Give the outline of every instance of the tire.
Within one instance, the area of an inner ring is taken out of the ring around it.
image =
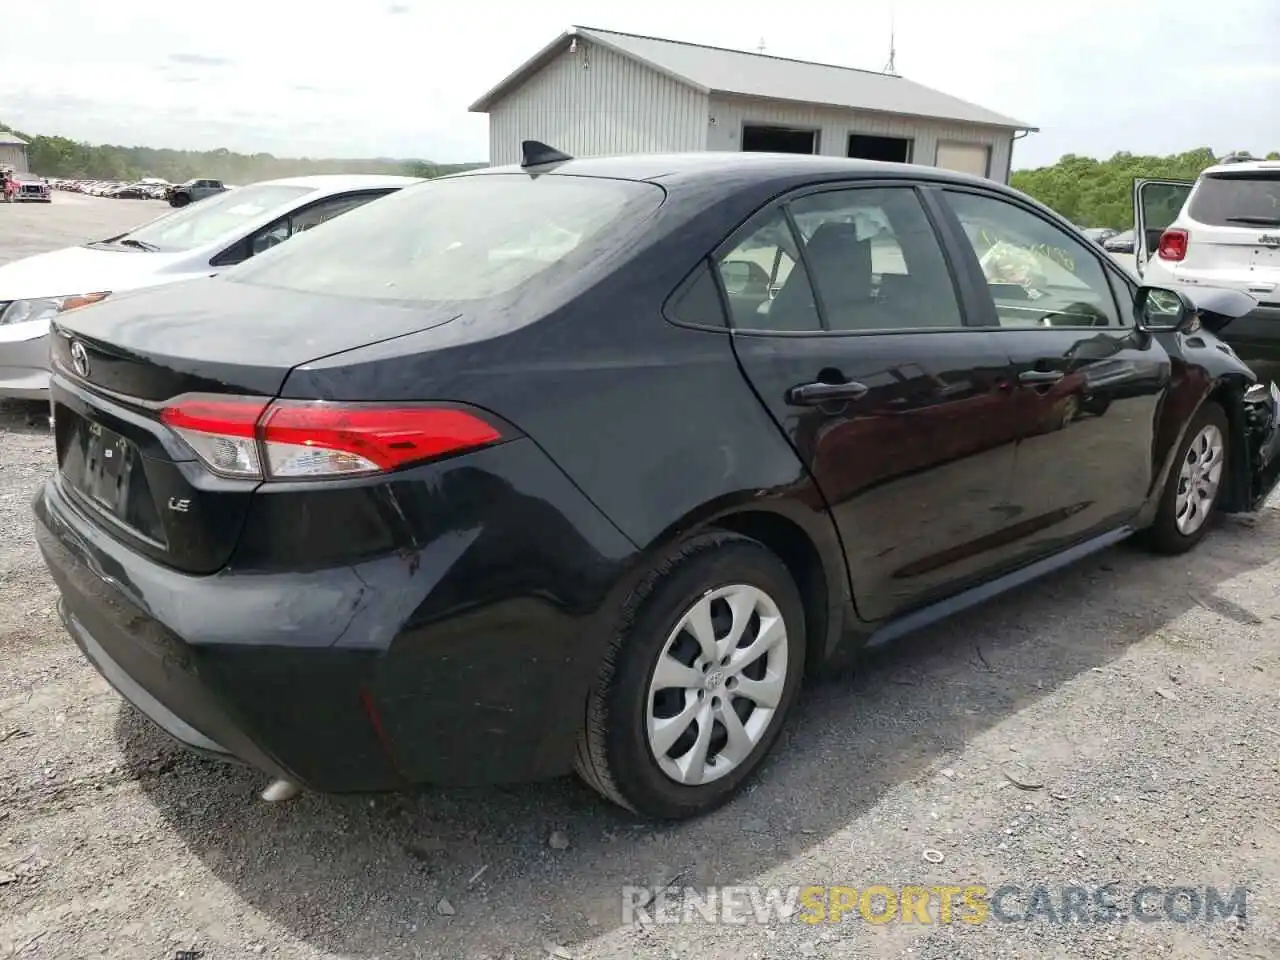
[[[1207,401],[1197,411],[1188,426],[1164,489],[1154,521],[1141,535],[1142,544],[1155,552],[1170,555],[1185,553],[1197,545],[1213,524],[1218,504],[1227,481],[1231,452],[1229,427],[1225,411],[1217,402]],[[1217,449],[1215,461],[1219,469],[1199,474],[1202,482],[1191,486],[1204,492],[1207,488],[1203,481],[1211,478],[1214,485],[1210,496],[1190,497],[1194,527],[1186,523],[1179,524],[1180,508],[1179,495],[1188,487],[1188,478],[1184,475],[1190,467],[1192,478],[1197,475],[1192,459],[1201,460],[1206,442],[1212,447],[1216,432]]]
[[[575,762],[579,775],[602,796],[643,817],[667,820],[685,819],[707,813],[729,800],[760,765],[778,737],[801,683],[806,653],[804,608],[798,589],[783,563],[759,542],[726,532],[696,536],[678,547],[644,578],[623,604],[617,635],[605,656],[598,680],[589,697]],[[751,610],[736,650],[743,650],[761,636],[761,624],[777,624],[765,634],[777,638],[759,658],[740,668],[722,663],[699,666],[701,647],[690,630],[675,630],[695,608],[715,612],[706,621],[722,644],[733,617],[728,598]],[[660,759],[650,740],[651,724],[678,714],[692,718],[676,725],[686,731]],[[685,663],[686,680],[702,680],[701,686],[671,686],[655,693],[650,690],[660,658],[669,665]],[[688,764],[705,775],[676,780],[676,758],[687,762],[704,742],[709,765]],[[714,704],[720,716],[736,716],[737,749],[728,742],[728,727],[718,718],[706,723]],[[768,687],[774,707],[758,705],[753,698]],[[743,694],[747,682],[761,684],[751,698]]]
[[[175,194],[169,201],[171,206],[176,207],[182,207],[186,205],[190,202],[190,197],[185,194]]]

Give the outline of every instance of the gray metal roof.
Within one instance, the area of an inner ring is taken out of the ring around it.
[[[27,145],[27,142],[11,132],[0,130],[0,145]]]
[[[1038,129],[1024,122],[1003,115],[898,76],[839,66],[822,64],[585,27],[575,26],[563,33],[470,107],[470,112],[487,112],[493,104],[560,54],[574,35],[594,41],[698,90],[926,118],[932,118],[1020,130]]]

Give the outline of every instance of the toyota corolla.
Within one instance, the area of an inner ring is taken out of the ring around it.
[[[574,160],[530,142],[524,167],[487,169],[406,188],[212,278],[118,296],[57,317],[52,338],[57,471],[34,498],[39,545],[61,593],[60,611],[71,637],[118,691],[179,741],[215,756],[238,758],[287,783],[330,792],[519,781],[576,771],[605,796],[647,817],[688,818],[726,801],[767,757],[808,673],[1134,535],[1160,553],[1185,552],[1208,533],[1215,513],[1253,511],[1278,481],[1277,400],[1212,332],[1254,306],[1242,293],[1186,295],[1140,287],[1070,223],[1004,185],[930,168],[811,157],[718,154]]]

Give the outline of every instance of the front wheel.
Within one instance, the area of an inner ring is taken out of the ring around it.
[[[1213,519],[1227,478],[1230,448],[1228,419],[1221,406],[1214,401],[1206,401],[1196,413],[1188,427],[1168,479],[1152,526],[1143,532],[1142,539],[1147,546],[1160,553],[1179,554],[1190,550],[1206,535]]]
[[[184,194],[176,194],[170,200],[170,205],[174,207],[182,207],[186,205],[190,202],[190,198]]]
[[[575,763],[582,778],[605,797],[647,818],[682,819],[706,813],[731,798],[762,762],[776,740],[799,688],[805,662],[805,617],[799,591],[783,563],[761,543],[739,536],[720,533],[694,537],[656,567],[624,603],[621,627],[606,656],[598,683],[590,696]]]

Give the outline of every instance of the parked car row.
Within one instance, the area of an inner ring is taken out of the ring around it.
[[[203,178],[196,178],[180,184],[172,184],[158,178],[145,178],[137,181],[129,182],[102,180],[53,179],[48,182],[55,189],[117,199],[159,199],[168,201],[171,205],[177,207],[235,188],[219,180]]]
[[[75,643],[113,686],[175,739],[209,756],[236,757],[289,784],[337,792],[532,780],[575,770],[604,797],[649,818],[698,816],[733,797],[769,755],[810,671],[919,628],[1134,535],[1156,553],[1183,554],[1205,537],[1214,514],[1254,511],[1280,480],[1280,399],[1215,334],[1258,307],[1244,291],[1145,288],[1070,222],[1005,185],[939,169],[828,158],[729,153],[578,160],[529,141],[525,163],[410,184],[403,178],[310,177],[258,184],[207,199],[116,237],[0,267],[0,332],[15,331],[0,368],[32,371],[16,389],[50,398],[58,463],[34,499],[37,542],[61,594],[58,610]]]
[[[164,199],[166,190],[172,185],[160,179],[148,179],[130,182],[84,179],[80,180],[64,179],[51,179],[50,183],[54,189],[120,199]]]

